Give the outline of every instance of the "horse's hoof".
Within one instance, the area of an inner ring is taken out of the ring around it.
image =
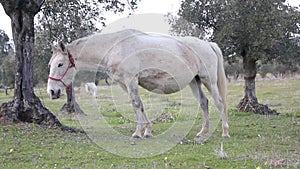
[[[146,134],[145,133],[144,138],[152,138],[154,136],[151,134]]]
[[[132,137],[130,138],[137,139],[141,139],[142,137],[138,135],[132,135]]]
[[[222,137],[225,138],[230,138],[230,135],[228,134],[222,134]]]
[[[202,144],[208,139],[203,136],[197,135],[194,139],[194,143],[197,144]]]
[[[206,134],[207,133],[209,132],[205,132],[201,131],[197,133],[196,136],[198,139],[199,137],[204,138]]]

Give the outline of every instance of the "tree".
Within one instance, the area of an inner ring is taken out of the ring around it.
[[[242,65],[242,63],[241,59],[235,62],[231,63],[230,64],[227,60],[224,64],[224,67],[226,76],[230,83],[231,78],[230,77],[230,76],[233,77],[234,80],[237,80],[242,73],[242,69],[243,69],[241,65]]]
[[[292,36],[290,38],[286,40],[286,42],[281,45],[281,48],[286,50],[282,50],[288,52],[284,52],[276,59],[277,69],[281,71],[278,72],[283,73],[289,71],[291,74],[292,75],[298,71],[298,67],[300,62],[300,35],[298,31],[298,34],[292,34]],[[285,68],[287,70],[280,70],[281,68]]]
[[[9,52],[10,51],[12,50],[12,46],[9,42],[9,38],[7,34],[2,30],[0,28],[0,63],[2,63],[3,57],[4,59]]]
[[[2,104],[0,111],[0,116],[1,122],[33,122],[41,125],[45,125],[55,127],[62,127],[61,123],[57,119],[49,110],[44,107],[38,97],[34,94],[33,87],[33,72],[34,38],[34,17],[41,7],[44,2],[43,0],[0,0],[6,13],[11,19],[12,30],[15,49],[15,82],[14,97],[12,101]]]
[[[259,70],[258,71],[261,77],[264,78],[266,77],[268,73],[270,73],[274,74],[274,65],[272,64],[263,64],[259,66]]]
[[[299,32],[299,12],[294,8],[287,5],[284,0],[267,0],[263,1],[259,0],[244,1],[232,0],[186,0],[182,2],[179,12],[180,17],[198,26],[199,28],[208,32],[213,32],[211,39],[219,44],[224,52],[225,58],[228,62],[233,62],[241,58],[243,61],[243,67],[245,84],[244,85],[244,96],[237,107],[240,110],[263,114],[277,114],[276,110],[271,110],[265,105],[259,104],[256,96],[255,83],[255,79],[257,71],[257,61],[264,63],[276,60],[280,56],[288,56],[283,54],[289,51],[281,45],[286,45],[290,40],[292,35]]]
[[[10,43],[8,35],[2,30],[0,30],[0,85],[11,86],[9,87],[13,86],[14,82],[14,76],[13,61],[14,57],[13,56],[14,52],[13,49],[13,45]]]
[[[206,33],[206,31],[198,27],[200,26],[198,25],[188,21],[182,17],[176,18],[178,17],[174,16],[170,13],[168,13],[167,16],[169,24],[173,25],[172,26],[170,32],[172,35],[179,36],[193,36],[197,37],[201,39],[205,39]]]

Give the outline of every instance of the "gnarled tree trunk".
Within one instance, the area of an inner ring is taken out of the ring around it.
[[[74,90],[73,83],[71,83],[70,86],[69,90],[71,91],[67,91],[69,89],[66,89],[67,92],[66,91],[67,96],[67,103],[65,103],[62,107],[60,111],[63,113],[71,114],[75,113],[73,114],[85,114],[81,109],[77,102],[76,102],[75,98],[75,94]]]
[[[43,0],[2,0],[0,1],[4,8],[6,13],[11,19],[12,29],[16,55],[15,58],[15,68],[16,72],[15,77],[15,82],[14,97],[12,101],[3,104],[0,109],[0,116],[1,122],[7,123],[20,122],[27,122],[54,127],[62,127],[61,123],[58,120],[50,111],[43,106],[39,98],[34,94],[33,85],[33,77],[34,43],[34,18],[35,14],[39,11],[42,4],[43,4]]]
[[[247,53],[243,52],[242,54],[243,58],[244,78],[245,82],[244,87],[244,97],[240,102],[237,107],[239,111],[243,111],[250,112],[258,114],[279,114],[276,110],[272,110],[266,105],[265,105],[258,103],[258,100],[256,96],[255,84],[256,72],[257,74],[256,60],[250,57],[247,57]]]

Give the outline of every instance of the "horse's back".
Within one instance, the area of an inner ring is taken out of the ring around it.
[[[112,69],[113,76],[120,81],[127,81],[123,78],[131,78],[138,75],[139,84],[146,89],[158,93],[173,93],[182,89],[190,83],[195,76],[199,75],[203,77],[209,77],[210,72],[214,73],[217,63],[217,57],[215,53],[211,48],[210,43],[193,37],[172,37],[168,36],[152,35],[136,32],[130,29],[127,33],[134,33],[129,36],[125,33],[122,41],[118,42],[118,45],[114,46],[112,52],[109,57],[108,64]],[[124,77],[125,74],[130,77]]]

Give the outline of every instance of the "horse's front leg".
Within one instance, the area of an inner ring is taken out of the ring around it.
[[[144,111],[144,108],[140,95],[139,96],[138,84],[137,80],[132,80],[128,86],[128,92],[130,96],[132,104],[133,107],[136,114],[137,122],[137,126],[136,130],[132,135],[133,138],[142,138],[142,131],[145,127],[144,137],[149,138],[147,137],[152,137],[152,131],[151,133],[152,128],[152,124],[151,123],[148,119]]]

